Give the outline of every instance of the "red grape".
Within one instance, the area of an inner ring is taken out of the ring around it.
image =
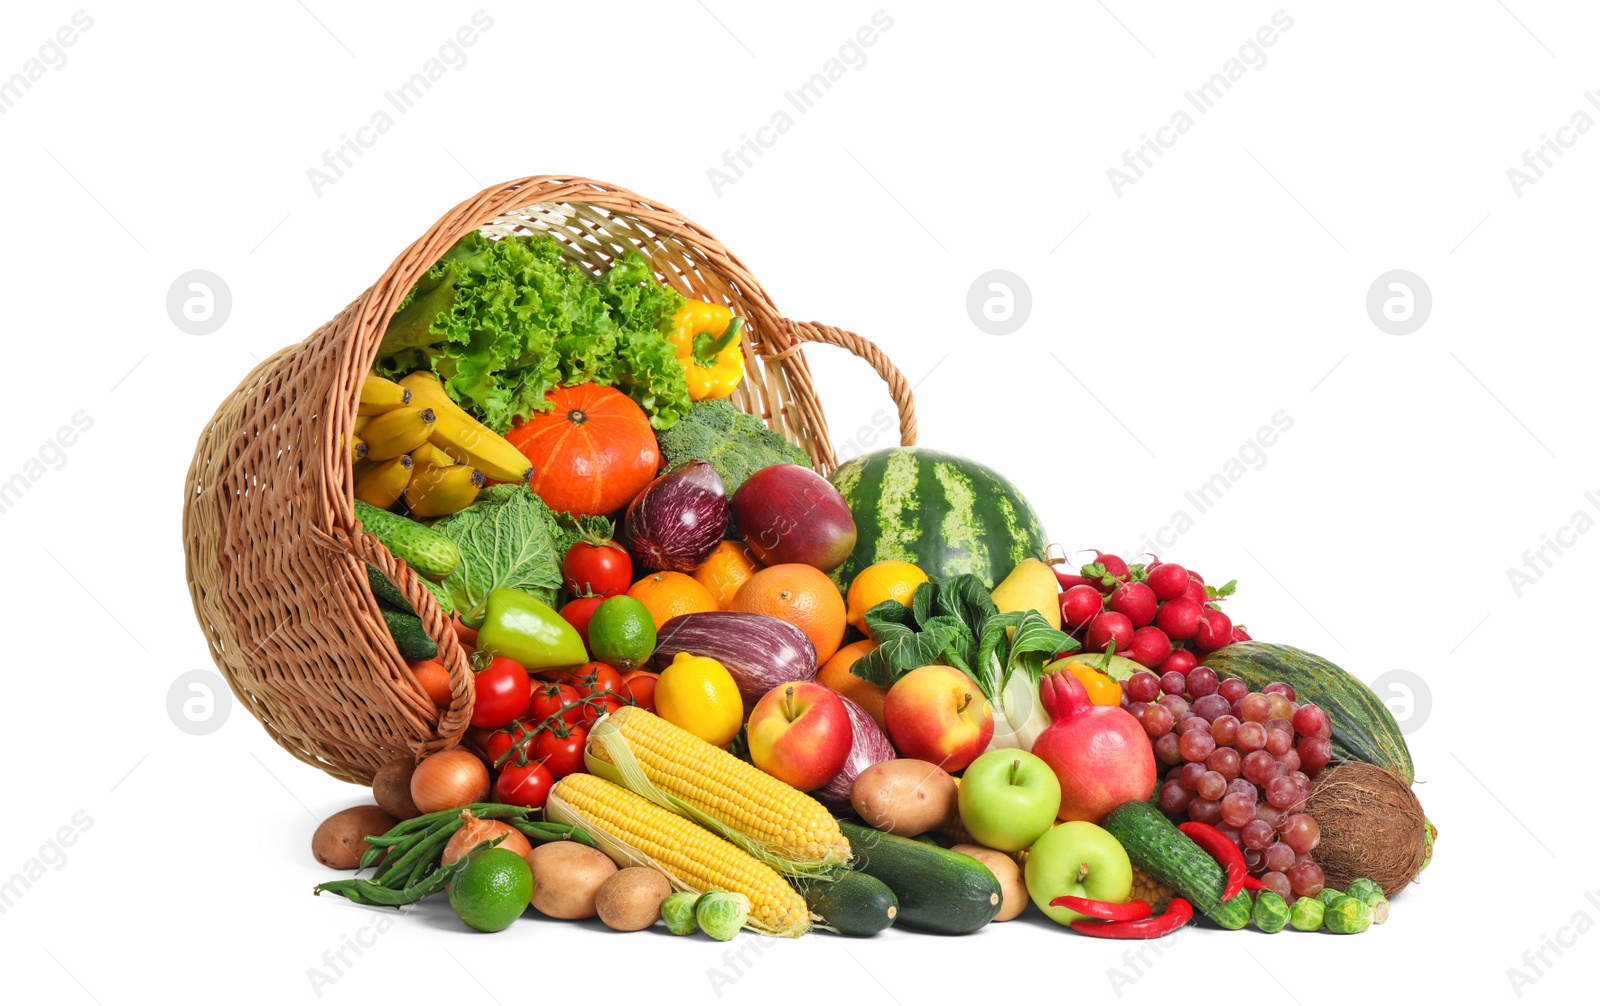
[[[1274,832],[1271,826],[1258,818],[1254,818],[1241,827],[1241,842],[1247,849],[1256,850],[1264,850],[1272,844],[1274,837]],[[1163,809],[1165,809],[1165,791],[1163,791]]]
[[[1261,724],[1253,722],[1238,723],[1236,731],[1235,745],[1242,753],[1247,754],[1261,750],[1265,745],[1267,737],[1267,732]]]
[[[1178,731],[1180,735],[1193,730],[1206,730],[1209,734],[1210,722],[1203,717],[1190,713],[1182,720]]]
[[[1293,744],[1292,733],[1288,731],[1274,730],[1268,730],[1264,749],[1275,757],[1282,756],[1292,748]],[[1149,719],[1148,711],[1145,718]]]
[[[1256,813],[1257,819],[1262,821],[1272,827],[1275,831],[1282,826],[1288,817],[1287,813],[1264,802],[1257,804]]]
[[[1231,746],[1235,743],[1237,729],[1239,725],[1237,718],[1229,714],[1225,714],[1212,720],[1211,727],[1212,736],[1219,746]]]
[[[1287,870],[1295,861],[1294,851],[1287,845],[1280,841],[1268,847],[1265,851],[1265,861],[1269,870],[1281,872]]]
[[[1199,698],[1211,695],[1217,692],[1219,683],[1218,677],[1214,671],[1207,667],[1198,666],[1188,672],[1186,677],[1187,693],[1193,698]]]
[[[1227,794],[1242,793],[1249,795],[1253,798],[1257,798],[1257,790],[1254,784],[1241,778],[1235,778],[1229,782]]]
[[[1299,855],[1311,852],[1320,840],[1320,827],[1310,815],[1299,813],[1288,816],[1280,830],[1280,839]]]
[[[1288,700],[1293,701],[1296,697],[1296,691],[1292,686],[1285,682],[1274,682],[1265,686],[1262,690],[1264,694],[1278,694],[1283,696]]]
[[[1275,762],[1270,754],[1257,750],[1243,756],[1241,767],[1241,776],[1254,784],[1265,786],[1272,778],[1272,771],[1275,766]]]
[[[1223,796],[1220,805],[1220,814],[1223,821],[1237,828],[1253,823],[1260,824],[1254,818],[1255,798],[1239,793]]]
[[[1219,802],[1196,797],[1191,801],[1188,811],[1191,820],[1201,823],[1215,825],[1221,821]]]
[[[1250,693],[1249,687],[1242,679],[1236,678],[1223,679],[1219,684],[1218,694],[1231,703],[1238,701]]]
[[[1299,708],[1292,718],[1292,723],[1296,732],[1305,736],[1311,736],[1319,733],[1323,724],[1328,718],[1326,713],[1318,706],[1308,704]]]
[[[1180,776],[1180,780],[1183,786],[1192,792],[1197,789],[1200,778],[1208,771],[1202,762],[1189,762],[1183,766]]]
[[[1155,703],[1167,708],[1175,718],[1185,712],[1190,711],[1187,701],[1179,695],[1164,695]]]
[[[1293,729],[1292,720],[1278,717],[1273,717],[1263,724],[1269,732],[1279,730],[1293,734]]]
[[[1197,795],[1205,799],[1220,801],[1226,793],[1227,781],[1220,773],[1208,770],[1200,778],[1197,785]]]
[[[1301,762],[1299,754],[1292,748],[1276,759],[1277,763],[1290,773],[1298,773],[1301,767]]]
[[[1195,730],[1184,733],[1179,738],[1180,751],[1185,759],[1192,762],[1202,762],[1215,750],[1216,744],[1208,731]]]
[[[1207,758],[1205,764],[1209,770],[1221,774],[1224,779],[1231,781],[1239,776],[1241,765],[1241,757],[1237,751],[1230,747],[1224,747],[1218,746]]]
[[[1264,857],[1264,852],[1252,848],[1246,847],[1244,853],[1247,869],[1251,875],[1259,877],[1265,868]]]
[[[1156,738],[1154,745],[1155,756],[1164,764],[1174,766],[1178,765],[1183,761],[1179,749],[1177,736],[1169,733]]]
[[[1125,694],[1136,701],[1153,702],[1160,696],[1160,681],[1154,674],[1148,671],[1139,671],[1132,675],[1124,685]]]
[[[1237,846],[1241,841],[1239,829],[1229,824],[1225,820],[1220,824],[1216,825],[1217,830],[1221,833]]]
[[[1216,694],[1208,694],[1195,699],[1190,706],[1194,712],[1210,721],[1229,714],[1231,710],[1231,704]]]
[[[1292,718],[1294,711],[1292,701],[1279,693],[1271,693],[1266,696],[1271,704],[1273,718]]]
[[[1287,902],[1292,902],[1294,899],[1290,882],[1284,873],[1277,871],[1270,870],[1261,875],[1260,879],[1265,887],[1275,892]]]
[[[1310,859],[1293,863],[1287,870],[1287,876],[1295,895],[1302,897],[1315,897],[1325,888],[1325,877],[1323,869]]]
[[[1160,680],[1161,689],[1163,693],[1171,695],[1183,695],[1187,687],[1187,680],[1184,674],[1174,671],[1163,674]]]
[[[1161,786],[1159,799],[1161,809],[1170,815],[1179,815],[1187,811],[1191,801],[1191,794],[1178,782],[1166,782]]]
[[[1265,790],[1268,802],[1275,807],[1287,810],[1297,808],[1303,801],[1299,787],[1289,775],[1278,775],[1270,780],[1265,786]]]
[[[1241,700],[1239,715],[1242,720],[1262,723],[1271,718],[1271,701],[1266,696],[1259,693],[1252,693]]]
[[[1172,713],[1164,706],[1157,704],[1148,706],[1143,710],[1140,720],[1147,734],[1153,738],[1157,738],[1170,732],[1174,725],[1174,718]]]

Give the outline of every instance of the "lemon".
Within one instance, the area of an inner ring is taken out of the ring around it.
[[[894,600],[908,606],[917,587],[930,579],[920,568],[909,562],[894,560],[884,560],[866,567],[854,578],[847,592],[847,623],[864,633],[868,631],[864,619],[865,613],[873,607],[888,600]]]
[[[662,671],[655,690],[656,713],[669,722],[718,747],[726,747],[738,733],[743,721],[743,702],[736,683],[725,667],[715,659],[678,652],[671,665]]]

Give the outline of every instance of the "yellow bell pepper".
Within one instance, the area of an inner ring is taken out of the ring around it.
[[[676,358],[684,369],[691,400],[727,398],[744,378],[745,361],[739,345],[739,333],[744,319],[733,315],[729,308],[704,302],[688,301],[674,316],[675,333],[672,337]]]
[[[1074,660],[1068,662],[1062,669],[1076,677],[1084,686],[1091,704],[1098,706],[1120,706],[1123,686],[1104,671],[1083,661]]]

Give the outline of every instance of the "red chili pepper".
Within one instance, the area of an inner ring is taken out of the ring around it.
[[[1135,921],[1150,918],[1151,908],[1148,902],[1136,899],[1125,903],[1114,903],[1071,896],[1060,896],[1050,902],[1051,907],[1065,907],[1081,914],[1092,916],[1097,919],[1109,921]]]
[[[1269,889],[1260,879],[1246,875],[1242,882],[1243,889],[1254,891],[1268,890]]]
[[[1072,922],[1069,927],[1082,934],[1099,938],[1118,939],[1151,939],[1165,936],[1181,928],[1193,918],[1193,909],[1188,901],[1180,897],[1174,897],[1163,915],[1132,921],[1094,922],[1083,920]]]
[[[1220,900],[1225,903],[1233,898],[1243,888],[1247,870],[1242,850],[1229,838],[1211,825],[1191,821],[1179,825],[1179,830],[1198,845],[1222,867],[1226,874],[1226,888]]]

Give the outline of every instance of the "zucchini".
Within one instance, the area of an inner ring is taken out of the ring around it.
[[[1391,711],[1362,681],[1326,659],[1293,647],[1252,641],[1233,644],[1208,654],[1203,662],[1221,678],[1239,677],[1255,692],[1278,680],[1294,687],[1298,702],[1317,704],[1331,718],[1334,760],[1367,762],[1386,769],[1410,784],[1414,782],[1414,767],[1407,743]]]
[[[1225,904],[1220,899],[1226,888],[1226,876],[1215,860],[1171,823],[1159,808],[1142,801],[1130,801],[1115,808],[1101,824],[1120,842],[1133,864],[1175,889],[1195,907],[1225,929],[1241,929],[1250,921],[1252,908],[1249,892],[1241,891]]]
[[[852,821],[840,821],[840,828],[852,847],[852,869],[882,881],[892,891],[898,903],[897,923],[914,929],[943,934],[964,934],[974,932],[993,920],[1000,910],[1002,894],[999,882],[983,863],[950,850],[881,832]]]
[[[883,881],[864,873],[846,872],[833,880],[795,881],[811,912],[821,918],[821,925],[847,936],[871,936],[891,926],[898,915],[898,902],[894,894]]]
[[[395,643],[404,660],[408,662],[430,659],[438,655],[438,645],[428,636],[420,619],[415,615],[380,606],[384,620]]]
[[[354,505],[354,516],[360,521],[365,532],[374,534],[391,553],[403,560],[421,575],[433,579],[441,579],[449,575],[462,560],[457,544],[442,535],[416,522],[370,505],[357,499]]]

